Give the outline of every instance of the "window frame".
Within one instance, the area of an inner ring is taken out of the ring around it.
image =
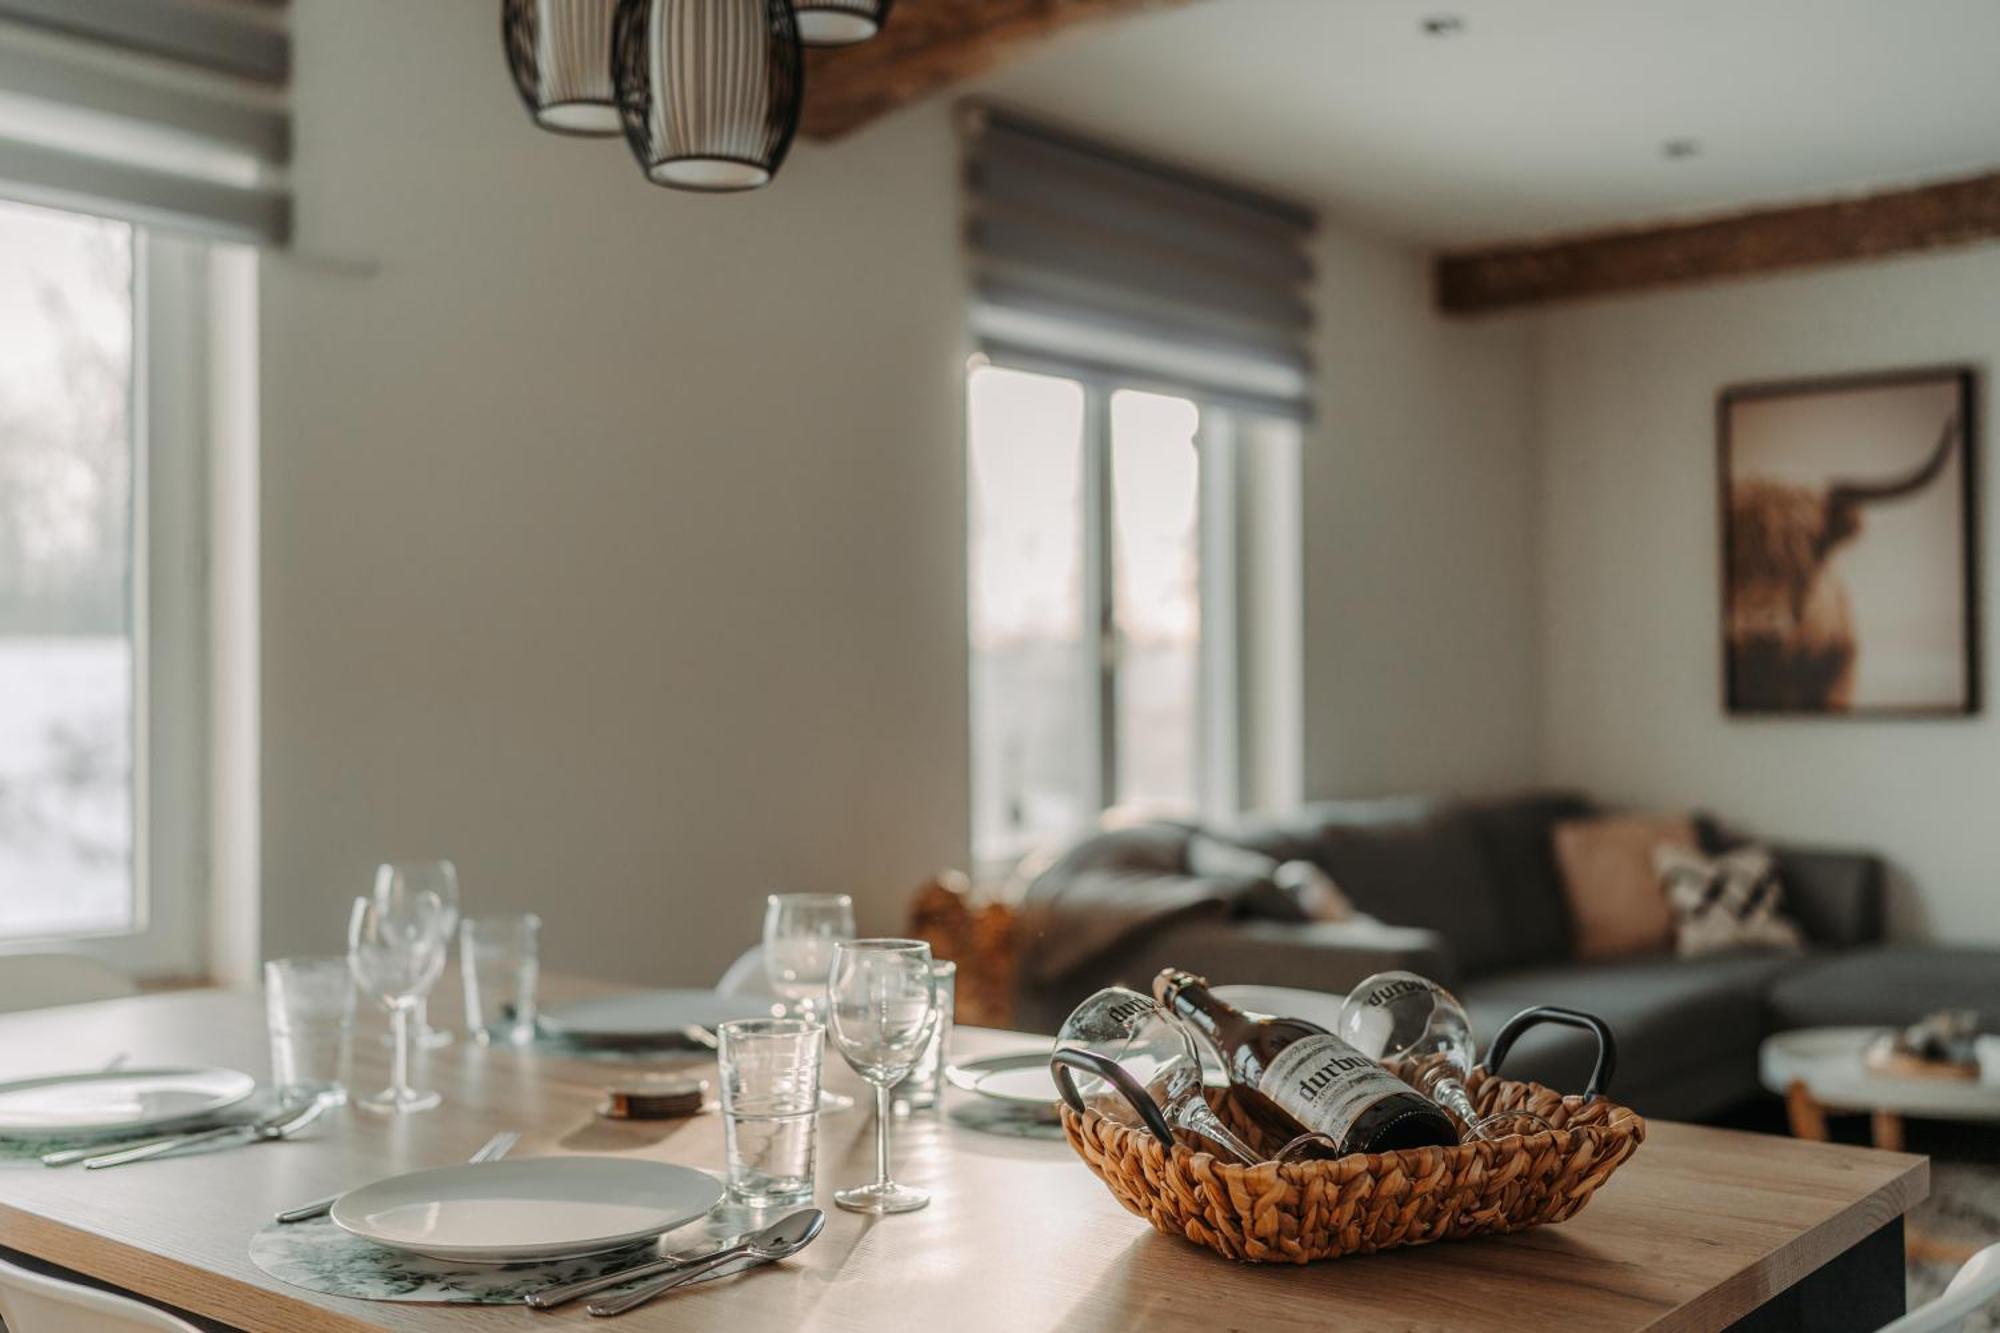
[[[210,320],[208,247],[199,241],[159,236],[136,224],[132,229],[131,520],[131,562],[128,579],[132,725],[132,921],[127,927],[0,938],[0,955],[60,950],[93,957],[137,977],[196,979],[206,972],[208,927],[206,894],[210,818],[208,746],[208,401]]]
[[[1119,391],[1163,394],[1192,402],[1200,415],[1196,433],[1199,640],[1196,709],[1195,802],[1188,816],[1210,822],[1237,816],[1254,803],[1250,767],[1287,761],[1260,738],[1263,722],[1247,715],[1246,682],[1261,678],[1262,664],[1244,661],[1249,642],[1239,633],[1246,611],[1248,567],[1239,537],[1252,527],[1242,509],[1266,498],[1266,478],[1246,475],[1258,436],[1270,423],[1180,384],[1078,370],[1057,362],[981,355],[969,363],[968,376],[985,365],[1074,383],[1083,396],[1079,444],[1082,599],[1078,645],[1087,665],[1079,674],[1084,695],[1079,760],[1084,804],[1099,817],[1115,806],[1119,743],[1116,712],[1120,648],[1117,630],[1111,548],[1114,513],[1111,403]],[[1019,845],[1000,850],[973,846],[972,861],[982,875],[1005,875],[1028,853]],[[1253,785],[1296,790],[1290,774]],[[1280,725],[1292,725],[1298,709],[1280,700]],[[1296,623],[1278,630],[1283,642],[1296,642]],[[973,713],[968,710],[969,743],[979,743]],[[1280,525],[1296,544],[1296,524]]]

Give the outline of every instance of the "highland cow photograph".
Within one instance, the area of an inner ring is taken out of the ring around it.
[[[1731,714],[1965,714],[1978,707],[1972,576],[1973,375],[1967,368],[1947,368],[1802,383],[1737,386],[1722,393],[1719,416],[1724,552],[1723,628],[1726,702]]]

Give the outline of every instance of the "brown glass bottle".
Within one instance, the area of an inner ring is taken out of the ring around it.
[[[1155,998],[1204,1035],[1221,1055],[1228,1076],[1270,1133],[1280,1136],[1311,1131],[1332,1138],[1341,1154],[1458,1144],[1457,1127],[1444,1110],[1331,1032],[1302,1019],[1250,1015],[1213,996],[1203,978],[1168,968],[1154,981]]]

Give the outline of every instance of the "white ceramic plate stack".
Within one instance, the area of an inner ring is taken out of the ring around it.
[[[480,1265],[538,1262],[595,1254],[638,1244],[703,1216],[721,1200],[724,1189],[712,1176],[690,1168],[658,1162],[605,1156],[558,1156],[445,1167],[389,1178],[351,1191],[334,1203],[330,1219],[340,1228],[373,1244],[444,1261]]]
[[[0,1137],[83,1136],[148,1133],[207,1119],[247,1101],[256,1089],[255,1079],[242,1072],[218,1068],[172,1067],[55,1075],[0,1084]]]

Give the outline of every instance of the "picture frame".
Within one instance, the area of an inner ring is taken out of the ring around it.
[[[1869,717],[1965,717],[1981,710],[1976,489],[1978,426],[1976,369],[1964,364],[1729,386],[1716,397],[1721,548],[1721,663],[1725,710],[1732,716]]]

